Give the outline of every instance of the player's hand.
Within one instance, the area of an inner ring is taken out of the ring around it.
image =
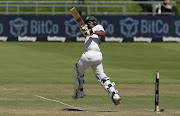
[[[88,25],[86,23],[82,28],[81,26],[81,30],[84,31],[88,31]]]
[[[92,35],[93,33],[94,35],[93,29],[88,29],[90,30],[86,31],[85,35],[88,36]]]
[[[81,33],[86,37],[91,35],[94,34],[93,28],[91,29],[87,29],[89,30],[83,29],[81,29]]]
[[[86,37],[85,34],[88,30],[88,26],[86,25],[84,25],[84,26],[80,28],[81,34]]]
[[[81,28],[80,30],[83,36],[84,35],[86,37],[91,35],[95,33],[93,29],[94,28],[88,29],[88,25],[86,25],[82,27]]]
[[[85,35],[86,31],[85,31],[81,29],[80,29],[82,36],[87,37]]]

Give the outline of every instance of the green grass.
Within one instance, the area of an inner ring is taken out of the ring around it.
[[[1,63],[0,72],[0,116],[85,116],[83,115],[92,116],[100,114],[106,116],[142,116],[146,115],[151,116],[157,116],[156,112],[149,112],[144,109],[150,109],[154,110],[154,90],[155,72],[160,71],[160,108],[165,110],[164,114],[171,116],[176,116],[180,115],[180,92],[180,80],[179,76],[180,62],[179,63],[180,55],[180,43],[102,43],[101,47],[103,55],[103,65],[106,74],[111,77],[111,81],[117,83],[115,85],[123,99],[121,104],[117,106],[114,106],[104,89],[98,83],[90,67],[85,74],[85,79],[84,90],[87,96],[83,99],[75,100],[72,99],[74,78],[73,75],[74,65],[79,59],[84,51],[84,43],[50,43],[42,42],[38,43],[24,42],[2,42],[0,45],[0,65]],[[86,110],[81,112],[75,111],[65,111],[62,109],[72,109],[74,108],[59,103],[42,99],[34,96],[37,95],[50,99],[55,100]]]
[[[142,7],[141,9],[140,5],[136,4],[127,4],[127,12],[140,12],[142,11]],[[122,8],[120,7],[119,9],[118,7],[114,8],[100,8],[102,7],[98,8],[98,12],[122,12]],[[19,9],[21,10],[19,11],[30,12],[35,12],[36,8],[35,10],[35,7],[29,8],[25,7],[23,7]],[[40,7],[39,5],[38,10],[40,12],[52,12],[52,9],[47,7]],[[57,12],[61,12],[65,11],[65,8],[63,7],[56,7],[55,10]],[[9,7],[9,11],[12,12],[17,12],[17,8],[15,7]],[[176,6],[178,10],[178,16],[180,13],[180,4],[176,4],[178,5]],[[5,7],[1,7],[0,9],[3,13],[4,11],[5,13],[6,9]],[[127,1],[125,0],[102,0],[105,1]],[[92,6],[92,8],[90,8],[90,12],[95,12],[95,10]],[[13,0],[16,1],[28,1],[26,0]],[[51,1],[49,0],[37,0],[40,1]],[[64,0],[52,0],[55,1],[66,1]],[[65,0],[68,1],[79,1],[77,0]],[[81,11],[85,11],[87,9],[79,8],[84,10]],[[175,0],[176,2],[180,2],[180,0]],[[31,1],[38,1],[36,0],[28,0]],[[91,0],[84,0],[87,1],[93,1]],[[93,0],[96,1],[101,1],[99,0]],[[132,0],[126,0],[129,1],[134,1]],[[5,0],[0,0],[0,1],[4,1]],[[69,9],[72,7],[67,8]]]

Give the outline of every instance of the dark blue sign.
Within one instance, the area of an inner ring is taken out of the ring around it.
[[[135,36],[138,37],[161,37],[166,36],[179,37],[180,35],[180,17],[172,16],[112,16],[108,17],[96,17],[100,19],[100,25],[101,23],[104,27],[106,31],[106,35],[109,36],[114,36],[125,37],[130,38]]]
[[[99,25],[100,23],[104,28],[106,32],[106,36],[113,37],[123,37],[130,38],[135,36],[138,37],[164,37],[164,36],[168,37],[170,36],[175,37],[179,37],[180,35],[180,17],[178,16],[98,16],[96,17],[99,21]],[[24,16],[7,16],[1,15],[0,20],[0,36],[53,36],[57,36],[72,37],[81,36],[78,25],[77,26],[76,22],[72,16],[28,16],[30,15]],[[85,17],[82,18],[85,19]]]

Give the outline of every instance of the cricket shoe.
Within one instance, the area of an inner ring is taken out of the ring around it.
[[[113,93],[112,100],[116,106],[117,105],[120,104],[121,99],[122,100],[119,94],[117,93],[115,93],[114,95]]]
[[[84,91],[77,91],[76,95],[72,96],[73,99],[84,98],[84,96],[86,96],[84,93]]]

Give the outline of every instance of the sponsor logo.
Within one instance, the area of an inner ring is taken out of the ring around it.
[[[180,37],[163,37],[163,42],[180,42]]]
[[[108,42],[120,42],[120,44],[123,40],[123,38],[117,37],[105,37],[105,41]]]
[[[8,38],[9,37],[0,36],[0,41],[6,42]]]
[[[10,33],[14,36],[24,36],[27,32],[28,21],[24,20],[21,18],[16,18],[15,20],[11,20],[9,23],[10,27]]]
[[[73,37],[75,37],[81,34],[80,29],[79,31],[79,27],[74,18],[69,19],[71,20],[67,20],[64,22],[65,26],[65,32],[68,36]]]
[[[175,21],[175,31],[178,36],[180,36],[180,21]]]
[[[18,38],[18,41],[29,41],[36,42],[37,38],[38,37],[30,37],[26,36],[22,37],[20,35]]]
[[[64,37],[60,37],[54,36],[52,37],[48,36],[47,39],[49,41],[56,41],[65,42],[66,38]]]
[[[79,42],[84,42],[85,40],[85,38],[83,37],[78,37],[75,39]]]
[[[142,37],[134,37],[133,40],[134,38],[134,42],[146,42],[150,43],[152,40],[152,38]]]
[[[23,20],[23,19],[19,17],[17,18],[9,21],[10,29],[10,33],[14,36],[24,36],[28,34],[37,35],[52,34],[57,34],[59,32],[59,28],[58,24],[53,23],[52,20],[45,20],[47,21],[41,20],[33,20],[27,21],[29,20]]]
[[[132,19],[134,18],[129,17],[124,20],[121,20],[120,23],[120,31],[123,35],[127,37],[131,37],[135,35],[138,31],[138,27],[139,21],[137,20]]]
[[[105,29],[105,33],[111,35],[114,33],[114,25],[109,23],[107,20],[101,20],[100,23],[103,27]]]
[[[3,32],[3,24],[0,24],[0,34],[4,33]]]
[[[35,35],[40,34],[42,35],[47,34],[57,34],[59,32],[59,28],[58,24],[53,23],[53,21],[51,20],[45,20],[47,21],[39,20],[31,20],[30,23],[30,33],[34,35],[37,34]]]
[[[168,34],[169,30],[169,26],[167,22],[166,24],[163,20],[160,19],[156,20],[151,19],[151,20],[144,19],[138,20],[136,20],[130,17],[127,18],[123,20],[120,20],[120,31],[124,36],[129,38],[134,36],[138,34],[140,34],[146,36],[151,36],[152,33],[153,35],[153,36],[165,34]],[[179,30],[179,34],[180,36],[180,32]]]
[[[167,34],[169,31],[169,25],[167,23],[163,22],[164,21],[159,19],[157,20],[146,20],[142,19],[141,22],[141,26],[140,24],[141,29],[140,30],[142,34],[149,34],[147,35],[154,34],[160,35],[163,34]]]

